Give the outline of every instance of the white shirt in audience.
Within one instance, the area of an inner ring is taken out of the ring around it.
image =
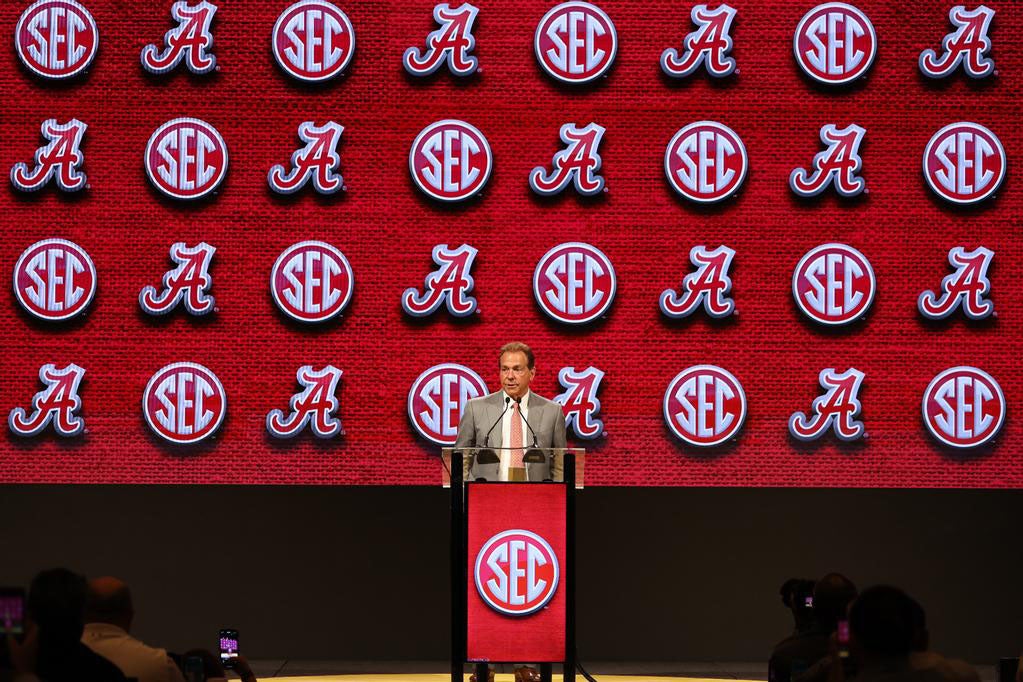
[[[115,664],[128,678],[135,678],[140,682],[184,682],[183,675],[165,650],[150,647],[132,637],[123,629],[115,625],[103,623],[90,623],[85,626],[82,642],[96,653]]]

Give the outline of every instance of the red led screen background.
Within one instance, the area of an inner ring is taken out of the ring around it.
[[[41,324],[21,311],[10,288],[0,300],[0,416],[31,404],[41,364],[74,362],[87,369],[81,391],[87,433],[73,438],[2,436],[1,482],[325,484],[433,484],[439,480],[436,447],[413,432],[405,412],[408,389],[423,370],[442,362],[464,363],[497,389],[496,349],[509,339],[527,340],[538,354],[537,392],[553,397],[559,368],[595,366],[607,373],[599,393],[606,436],[588,443],[587,483],[601,485],[1001,487],[1023,486],[1021,333],[1023,329],[1021,202],[1018,185],[1023,15],[1012,3],[998,3],[991,33],[997,75],[975,82],[961,72],[934,83],[921,75],[916,59],[951,30],[946,2],[858,2],[878,32],[879,53],[864,82],[827,90],[803,78],[791,54],[793,29],[813,3],[733,2],[736,74],[718,81],[701,71],[678,83],[661,75],[658,58],[692,29],[688,2],[600,2],[619,32],[619,53],[606,78],[576,88],[559,84],[539,70],[532,52],[534,27],[551,4],[540,2],[481,2],[475,32],[481,72],[461,81],[442,70],[422,80],[404,75],[401,53],[435,29],[431,2],[339,2],[356,28],[356,53],[343,79],[308,87],[284,77],[270,53],[270,30],[286,2],[221,1],[213,25],[218,72],[195,76],[181,68],[161,77],[143,72],[138,54],[171,28],[170,2],[87,1],[102,38],[89,72],[70,83],[41,83],[22,68],[9,38],[0,65],[0,169],[32,160],[43,119],[79,119],[89,124],[82,147],[90,187],[74,197],[50,187],[24,196],[8,184],[0,191],[0,273],[6,283],[22,250],[43,238],[69,238],[93,256],[99,288],[86,316],[61,324]],[[141,161],[147,140],[156,127],[179,115],[213,123],[227,141],[231,166],[215,198],[194,205],[168,201],[151,189]],[[995,445],[954,453],[937,445],[921,423],[920,396],[936,373],[959,364],[978,366],[999,380],[1009,415]],[[141,395],[154,371],[175,361],[199,362],[214,371],[226,388],[229,412],[215,440],[185,448],[165,446],[151,434],[141,414]],[[837,330],[813,326],[797,309],[791,296],[791,271],[806,251],[830,240],[850,244],[871,260],[879,289],[865,321]],[[997,196],[973,208],[956,208],[936,198],[921,177],[921,153],[934,131],[960,119],[981,123],[1002,139],[1009,173]],[[452,207],[424,197],[408,176],[408,149],[420,129],[444,117],[466,120],[488,137],[496,165],[482,197]],[[343,250],[354,272],[355,292],[340,321],[306,328],[278,313],[267,287],[271,266],[286,246],[313,238]],[[711,208],[680,200],[663,177],[663,150],[678,128],[706,118],[736,130],[748,149],[750,172],[737,196]],[[539,310],[531,292],[532,269],[549,248],[569,240],[591,243],[608,255],[617,272],[617,296],[605,318],[579,328],[554,324]],[[723,366],[743,384],[749,411],[737,441],[705,451],[683,446],[664,424],[662,393],[676,373],[699,363]],[[925,322],[916,311],[917,296],[949,274],[946,252],[956,245],[993,249],[992,292],[998,317],[976,323],[958,313],[943,323]],[[608,191],[597,197],[533,195],[526,178],[534,166],[550,166],[561,124],[593,121],[607,128],[600,150]],[[308,433],[282,444],[266,435],[266,412],[288,407],[299,365],[341,367],[338,395],[345,435],[322,443]],[[786,420],[821,394],[817,372],[826,367],[863,370],[862,415],[868,438],[843,445],[831,435],[807,445],[789,438]],[[290,159],[303,120],[345,125],[340,151],[347,192],[323,198],[309,188],[284,199],[267,189],[267,170]],[[737,314],[719,322],[699,312],[685,322],[670,321],[658,311],[658,295],[690,272],[689,249],[702,244],[736,249],[731,275]],[[176,241],[212,243],[215,314],[195,319],[181,310],[152,319],[138,309],[140,288],[159,284]],[[842,200],[831,188],[815,200],[800,200],[788,189],[788,175],[821,151],[818,130],[826,123],[862,125],[865,195]],[[399,297],[407,287],[422,287],[435,244],[478,248],[473,273],[480,314],[457,320],[444,310],[420,321],[403,314]],[[10,36],[27,1],[0,4],[0,34]]]

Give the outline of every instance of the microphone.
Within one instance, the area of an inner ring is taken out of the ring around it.
[[[500,415],[487,432],[485,436],[483,447],[485,448],[489,446],[489,438],[490,434],[502,420],[505,413],[510,405],[512,399],[506,393],[505,398],[505,405]]]

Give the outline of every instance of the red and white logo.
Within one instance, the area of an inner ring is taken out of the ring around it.
[[[566,426],[572,429],[579,439],[592,440],[604,434],[604,425],[602,420],[597,417],[602,406],[596,394],[606,372],[590,366],[578,372],[574,367],[564,367],[559,371],[558,380],[565,391],[554,397],[553,401],[562,405],[566,420]]]
[[[475,38],[472,31],[479,9],[468,2],[455,7],[447,3],[436,4],[433,10],[433,17],[439,28],[427,35],[425,50],[414,47],[407,48],[403,56],[403,64],[407,72],[414,76],[426,76],[434,73],[445,63],[452,74],[458,76],[467,76],[475,73],[478,67],[478,58],[469,54],[475,48]]]
[[[432,258],[438,268],[426,276],[422,294],[414,287],[406,289],[401,298],[402,308],[406,313],[415,317],[425,317],[439,310],[442,304],[446,304],[448,311],[456,317],[465,317],[475,312],[478,304],[476,298],[470,295],[474,285],[471,269],[478,250],[467,244],[463,244],[456,249],[451,249],[446,245],[438,244],[433,248]]]
[[[983,5],[971,10],[962,5],[956,5],[949,10],[949,20],[957,28],[942,39],[943,54],[939,57],[936,51],[930,48],[921,52],[919,59],[919,68],[924,75],[931,78],[943,78],[949,76],[961,65],[966,74],[972,78],[982,78],[994,73],[994,61],[987,56],[992,45],[988,32],[996,11]]]
[[[338,148],[344,127],[332,120],[321,126],[316,126],[312,120],[299,124],[298,131],[300,139],[305,143],[303,147],[295,151],[292,155],[289,170],[280,164],[273,166],[268,173],[268,182],[271,189],[280,194],[291,194],[300,190],[311,180],[316,191],[321,194],[332,194],[344,188],[344,179],[338,171],[340,163]]]
[[[809,76],[819,82],[831,85],[847,83],[865,74],[872,64],[877,51],[877,38],[872,24],[865,14],[855,7],[841,2],[829,2],[817,6],[805,14],[797,26],[792,43],[796,60],[802,70]]]
[[[858,393],[865,376],[861,371],[851,368],[840,374],[833,368],[826,368],[819,373],[819,384],[827,392],[813,401],[810,416],[802,412],[796,412],[791,415],[788,424],[790,434],[795,438],[802,441],[811,441],[821,438],[830,428],[841,441],[853,441],[864,436],[864,423],[855,419],[861,411],[861,404],[858,398]]]
[[[850,323],[864,315],[872,302],[876,291],[876,283],[873,270],[868,260],[857,250],[844,244],[830,243],[816,247],[803,256],[793,272],[792,289],[795,301],[804,314],[816,322],[827,325],[842,325]]]
[[[923,171],[927,183],[938,196],[948,201],[959,204],[972,204],[988,198],[999,188],[1006,174],[1006,154],[1000,140],[986,127],[970,122],[958,122],[946,126],[933,135],[925,148],[923,156]]]
[[[599,146],[606,129],[595,123],[591,123],[581,128],[573,124],[565,124],[561,126],[560,137],[566,147],[554,155],[550,173],[542,166],[534,167],[529,176],[529,184],[535,193],[547,196],[559,193],[573,183],[577,192],[583,195],[591,196],[602,191],[605,185],[604,177],[595,173],[600,170],[602,162],[599,152]]]
[[[992,287],[987,273],[995,253],[982,246],[968,252],[963,246],[952,247],[948,254],[948,261],[955,271],[943,278],[939,294],[929,290],[923,291],[918,298],[918,308],[921,314],[930,319],[943,319],[948,317],[959,307],[968,318],[977,320],[986,318],[994,312],[994,303],[986,297]]]
[[[442,201],[453,202],[466,200],[481,190],[488,180],[493,166],[491,150],[487,140],[477,128],[463,121],[447,119],[435,122],[427,127],[415,138],[409,154],[409,169],[415,183],[425,194]]]
[[[324,322],[340,314],[350,301],[354,287],[354,277],[348,260],[340,250],[324,242],[318,241],[304,241],[292,245],[283,251],[276,261],[271,271],[270,286],[274,300],[280,310],[290,317],[301,322],[312,323]]]
[[[685,198],[700,203],[708,203],[720,201],[734,194],[742,184],[748,171],[748,160],[744,144],[737,134],[725,125],[710,121],[698,121],[690,124],[679,130],[673,137],[666,148],[664,162],[665,172],[672,187]]]
[[[215,190],[224,179],[228,166],[228,156],[226,144],[218,131],[208,123],[194,118],[178,118],[167,122],[158,128],[150,138],[145,151],[146,172],[152,184],[162,193],[173,198],[187,200],[199,199]]]
[[[93,261],[81,247],[69,241],[58,239],[48,239],[33,244],[22,253],[15,266],[13,282],[14,292],[20,305],[28,312],[38,318],[51,321],[65,320],[82,313],[92,301],[97,287],[97,275]]]
[[[10,175],[12,184],[19,190],[28,192],[40,190],[54,177],[59,188],[65,191],[78,191],[86,186],[86,175],[78,169],[84,159],[80,146],[88,125],[74,118],[63,124],[58,124],[57,119],[46,119],[41,126],[41,134],[48,140],[48,144],[38,148],[34,155],[34,168],[30,170],[27,164],[20,162],[12,166]]]
[[[698,29],[687,34],[683,41],[683,54],[675,47],[668,48],[662,53],[660,61],[662,71],[670,77],[683,78],[692,74],[703,65],[711,76],[720,78],[732,74],[736,68],[736,60],[729,55],[734,44],[729,31],[738,11],[724,3],[711,11],[706,4],[697,4],[691,10],[691,21]]]
[[[52,424],[56,433],[61,436],[74,436],[82,433],[85,427],[84,421],[77,413],[81,406],[81,399],[77,393],[86,369],[72,363],[60,369],[54,364],[43,365],[39,370],[39,379],[47,387],[35,394],[32,400],[33,413],[29,415],[24,408],[16,407],[10,412],[8,420],[9,429],[13,434],[24,437],[37,435]]]
[[[746,398],[741,384],[731,373],[719,367],[710,365],[699,365],[688,368],[677,375],[669,385],[664,395],[663,407],[666,423],[676,436],[690,445],[701,447],[716,446],[736,436],[743,424],[746,413]]]
[[[616,292],[617,281],[614,269],[608,257],[600,250],[589,244],[577,242],[567,242],[550,249],[539,261],[534,271],[533,282],[534,295],[542,310],[554,320],[571,324],[585,324],[605,314],[613,300]]]
[[[302,0],[285,9],[277,19],[272,34],[272,51],[279,66],[289,75],[301,81],[314,82],[324,81],[340,75],[351,61],[355,47],[355,33],[348,16],[336,6],[324,0]]]
[[[830,184],[841,196],[850,197],[858,195],[866,189],[866,182],[857,174],[862,167],[862,159],[859,153],[859,148],[865,135],[865,129],[855,124],[840,129],[834,124],[825,124],[820,130],[820,139],[827,148],[814,156],[811,171],[800,167],[792,170],[789,180],[790,188],[797,194],[804,197],[811,197],[821,194]]]
[[[469,399],[486,395],[488,390],[482,378],[472,370],[462,365],[447,363],[434,366],[420,374],[411,387],[407,400],[408,416],[415,430],[426,439],[441,446],[450,446],[455,444],[459,420]]]
[[[170,247],[170,257],[178,265],[165,273],[162,279],[162,291],[158,292],[155,286],[149,285],[142,289],[139,296],[139,302],[142,309],[150,315],[166,315],[183,302],[190,315],[204,315],[214,311],[215,299],[207,293],[212,283],[212,278],[209,273],[210,264],[216,248],[204,242],[190,248],[183,242],[177,242]]]
[[[474,569],[474,578],[478,593],[488,606],[503,614],[514,616],[525,616],[536,612],[545,607],[555,594],[559,583],[559,564],[553,549],[547,541],[535,533],[526,530],[514,529],[496,534],[484,544],[477,556]]]
[[[21,15],[15,31],[15,43],[18,55],[24,65],[34,73],[46,79],[65,79],[75,76],[90,65],[96,54],[99,42],[99,32],[91,13],[81,4],[72,0],[40,0],[30,5]]]
[[[938,441],[955,448],[971,448],[980,446],[992,440],[1000,430],[1006,416],[1006,401],[999,383],[989,374],[975,367],[961,366],[947,369],[936,376],[927,387],[922,400],[922,414],[926,427]]]
[[[534,48],[536,57],[544,71],[560,81],[573,84],[589,82],[603,75],[611,66],[615,58],[618,45],[616,30],[608,15],[595,5],[585,2],[572,1],[559,4],[546,13],[537,26],[534,39]]]
[[[689,256],[690,261],[697,270],[683,277],[680,293],[673,289],[665,289],[658,300],[662,313],[671,318],[683,318],[692,314],[702,305],[706,313],[713,318],[722,318],[734,313],[735,301],[726,295],[731,291],[732,283],[728,273],[736,251],[724,245],[712,250],[703,245],[692,247]]]
[[[208,52],[213,44],[211,25],[218,6],[204,0],[191,7],[187,0],[180,0],[172,4],[171,15],[178,25],[165,34],[163,51],[155,44],[150,44],[144,47],[141,53],[141,62],[144,69],[155,74],[167,73],[175,68],[184,60],[189,71],[198,74],[208,73],[216,68],[216,57]]]
[[[211,436],[220,426],[226,413],[227,402],[225,390],[216,375],[204,366],[188,362],[179,362],[167,365],[154,374],[147,384],[142,400],[144,416],[149,426],[156,435],[170,442],[178,444],[189,444],[201,441]]]
[[[337,386],[342,375],[343,371],[331,365],[315,371],[311,365],[306,365],[299,368],[296,375],[299,384],[303,386],[303,390],[292,395],[289,404],[289,412],[286,416],[281,409],[274,409],[269,412],[266,419],[266,429],[275,438],[292,438],[308,427],[316,437],[321,439],[332,438],[343,433],[341,422],[336,413],[340,405],[336,395]]]

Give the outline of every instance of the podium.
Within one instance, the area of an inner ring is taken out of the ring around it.
[[[508,470],[509,481],[500,481],[500,448],[446,448],[442,450],[443,483],[451,489],[451,682],[463,682],[465,663],[474,663],[478,682],[486,682],[488,665],[496,663],[540,664],[541,679],[551,682],[554,663],[562,663],[564,682],[575,682],[575,493],[583,485],[584,449],[526,448],[523,468]]]

